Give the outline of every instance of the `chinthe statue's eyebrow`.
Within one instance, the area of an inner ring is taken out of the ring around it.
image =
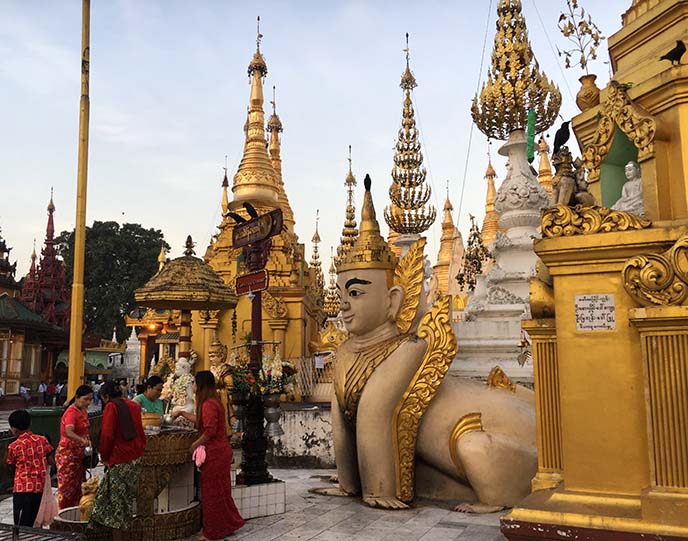
[[[348,280],[345,284],[345,289],[348,289],[350,286],[358,284],[363,285],[370,285],[371,283],[372,282],[366,280],[355,278],[353,278]]]

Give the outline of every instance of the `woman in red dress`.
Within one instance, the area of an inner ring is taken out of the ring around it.
[[[206,458],[201,468],[201,494],[203,533],[206,539],[213,540],[222,539],[230,535],[244,525],[245,521],[240,515],[231,495],[231,476],[232,450],[227,438],[225,419],[225,412],[216,390],[214,377],[211,371],[199,371],[195,376],[194,390],[196,397],[196,416],[182,411],[180,415],[195,423],[201,435],[192,445],[192,452],[201,445],[205,446]]]
[[[89,433],[89,423],[87,410],[93,398],[92,388],[87,385],[82,385],[77,388],[75,395],[70,402],[62,417],[60,426],[61,436],[55,457],[57,468],[58,490],[58,504],[60,509],[77,506],[82,495],[81,484],[85,481],[84,450],[90,444]]]

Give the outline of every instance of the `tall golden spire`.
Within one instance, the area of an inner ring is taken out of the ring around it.
[[[312,238],[313,248],[312,256],[309,265],[313,268],[314,274],[314,286],[319,299],[323,299],[325,282],[320,259],[318,246],[321,241],[318,230],[319,214],[319,209],[316,212],[316,223],[315,232]]]
[[[548,156],[550,149],[544,137],[541,137],[537,151],[540,157],[538,171],[538,181],[546,190],[549,197],[552,193],[552,167]]]
[[[499,215],[495,209],[494,201],[496,196],[495,180],[496,173],[491,163],[491,159],[488,153],[488,166],[484,177],[487,181],[487,191],[485,209],[485,215],[481,231],[482,241],[485,246],[489,246],[495,239],[497,233],[500,229],[499,224]]]
[[[331,264],[329,270],[329,285],[325,297],[323,308],[329,318],[336,318],[340,310],[340,296],[336,287],[336,271],[334,261],[334,256],[333,249],[331,246]]]
[[[281,148],[280,134],[283,130],[283,126],[279,117],[276,112],[276,90],[273,84],[273,98],[271,102],[273,112],[268,121],[267,127],[270,134],[269,152],[272,165],[277,175],[278,193],[278,200],[283,212],[283,219],[286,226],[287,230],[293,233],[295,222],[294,215],[289,202],[282,177]]]
[[[267,142],[265,134],[265,116],[263,108],[264,101],[263,94],[263,78],[268,74],[267,66],[260,50],[261,35],[258,26],[256,51],[248,67],[248,74],[251,79],[250,103],[247,123],[246,138],[242,159],[235,175],[232,189],[234,196],[234,201],[257,200],[275,204],[278,200],[278,178],[267,152]]]
[[[340,240],[340,244],[337,249],[337,255],[335,259],[336,262],[340,261],[353,245],[359,234],[356,220],[354,198],[353,192],[356,185],[356,179],[352,172],[351,145],[349,145],[349,155],[348,159],[349,165],[349,169],[345,181],[345,185],[347,188],[347,204],[346,208],[345,221]]]
[[[221,206],[222,210],[222,218],[224,219],[227,214],[229,205],[228,194],[228,188],[229,184],[227,174],[227,167],[225,162],[224,173],[224,177],[222,183],[222,190],[223,190]],[[227,156],[224,160],[226,161]]]
[[[535,133],[543,133],[555,122],[561,103],[561,95],[557,86],[541,72],[530,46],[525,20],[521,11],[521,0],[499,0],[497,9],[498,13],[497,31],[495,36],[490,69],[479,94],[474,97],[471,109],[473,119],[478,128],[489,138],[506,140],[511,132],[518,129],[526,129],[528,108],[535,111]]]
[[[426,170],[422,165],[423,157],[415,121],[415,115],[410,91],[418,85],[410,69],[409,60],[408,33],[407,32],[405,53],[406,59],[406,67],[401,79],[400,87],[404,90],[403,118],[396,146],[392,176],[393,181],[389,189],[391,205],[385,208],[384,217],[390,229],[399,234],[419,234],[427,230],[435,221],[436,211],[432,205],[426,206],[431,196],[431,188],[425,184]]]
[[[433,268],[440,293],[447,294],[449,282],[449,269],[451,262],[454,245],[454,240],[458,234],[458,232],[453,222],[452,214],[453,208],[449,198],[448,187],[448,180],[447,182],[447,192],[443,210],[444,214],[442,224],[442,232],[440,242],[440,248],[438,254],[437,263]]]

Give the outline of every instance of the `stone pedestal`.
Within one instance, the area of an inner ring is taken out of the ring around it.
[[[540,237],[538,230],[541,210],[548,205],[547,193],[531,170],[526,158],[526,137],[522,130],[513,131],[507,143],[499,149],[499,153],[509,157],[508,172],[497,193],[495,208],[500,214],[499,225],[506,233],[500,232],[491,246],[495,260],[488,273],[479,277],[476,289],[464,311],[463,320],[454,326],[459,343],[459,351],[451,370],[461,376],[486,378],[492,368],[498,364],[515,381],[533,382],[532,364],[521,366],[518,361],[521,350],[521,319],[530,319],[529,298],[529,279],[535,275],[538,259],[533,250],[533,240]]]

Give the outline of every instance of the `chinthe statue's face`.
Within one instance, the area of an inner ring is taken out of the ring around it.
[[[368,269],[360,270],[356,269],[342,272],[337,276],[337,285],[341,298],[341,312],[344,323],[350,334],[357,335],[362,335],[379,327],[389,320],[389,316],[391,312],[391,301],[386,279],[386,271],[378,269]]]

